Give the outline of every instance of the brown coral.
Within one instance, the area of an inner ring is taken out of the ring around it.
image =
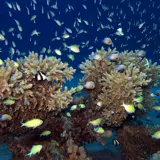
[[[143,126],[133,126],[125,125],[120,129],[118,131],[118,138],[119,142],[120,142],[124,157],[125,160],[136,160],[147,159],[151,154],[155,153],[160,150],[160,142],[154,139],[153,140],[151,136],[147,134],[147,131],[145,127]]]
[[[66,160],[92,160],[92,159],[88,157],[86,152],[83,146],[78,147],[74,142],[72,139],[68,139],[66,143],[67,147],[67,151],[68,155],[66,158]]]

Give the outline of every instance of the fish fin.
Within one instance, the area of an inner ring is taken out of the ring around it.
[[[21,123],[21,127],[25,125],[24,124],[23,122],[19,122]]]

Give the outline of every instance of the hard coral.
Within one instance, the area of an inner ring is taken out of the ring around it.
[[[125,51],[120,53],[115,49],[111,50],[110,48],[106,51],[102,48],[94,54],[89,56],[89,58],[79,66],[84,74],[84,78],[82,79],[82,83],[89,81],[93,81],[96,87],[91,90],[85,90],[88,92],[91,105],[101,112],[106,121],[106,124],[112,126],[117,126],[121,125],[127,116],[125,109],[121,106],[123,102],[127,104],[133,104],[133,98],[141,95],[146,97],[145,91],[148,89],[145,88],[150,88],[154,85],[158,85],[160,74],[160,67],[156,63],[152,64],[152,62],[146,58],[145,59],[145,54],[141,54],[146,52],[137,50],[135,52],[131,51],[132,52]],[[118,54],[116,55],[120,57],[115,61],[109,60],[109,56],[113,54]],[[122,72],[120,72],[115,68],[120,65],[123,65],[124,67]],[[99,101],[103,102],[101,106],[96,105]],[[94,58],[97,54],[100,58]],[[143,103],[145,107],[148,104]]]
[[[71,94],[75,92],[73,88],[69,91],[66,87],[63,91],[62,84],[67,78],[67,80],[71,79],[73,74],[75,70],[70,67],[69,69],[68,64],[63,64],[60,60],[53,57],[45,57],[44,60],[42,56],[39,57],[38,54],[31,53],[29,56],[22,59],[17,60],[17,62],[6,60],[6,66],[2,66],[0,69],[1,70],[0,77],[0,81],[1,87],[0,91],[1,99],[1,103],[5,98],[9,99],[14,97],[17,103],[12,107],[13,111],[16,110],[24,110],[30,108],[32,103],[33,106],[31,108],[37,108],[37,110],[49,110],[47,111],[55,110],[59,110],[67,106],[72,100]],[[39,71],[45,74],[47,80],[43,81],[35,81],[35,76]],[[14,64],[17,63],[18,67]]]
[[[71,139],[68,139],[67,143],[66,144],[68,156],[67,155],[66,160],[92,160],[92,159],[88,157],[86,152],[83,146],[78,147],[80,146],[77,145],[73,143],[75,142]]]
[[[32,136],[37,137],[46,129],[51,130],[51,137],[55,139],[55,140],[59,140],[60,135],[63,131],[62,127],[64,122],[59,119],[61,110],[68,107],[68,105],[73,100],[72,95],[75,91],[74,87],[69,90],[64,86],[64,82],[71,79],[72,75],[75,71],[73,68],[69,67],[67,63],[62,63],[60,59],[56,59],[55,57],[46,57],[44,58],[32,52],[29,56],[22,59],[18,59],[15,61],[8,59],[5,62],[4,66],[0,66],[0,100],[1,114],[9,114],[13,119],[9,121],[0,121],[0,136],[4,138],[4,142],[9,144],[16,142],[15,137],[21,141],[23,136],[25,141],[29,135],[32,140],[32,145],[37,142],[37,139],[32,139]],[[21,126],[21,122],[27,121],[34,118],[39,118],[43,120],[43,124],[39,128],[33,129],[26,128]],[[36,81],[35,76],[40,72],[45,75],[46,79],[40,81]],[[23,151],[20,144],[21,152],[18,154],[25,155],[27,150]],[[17,150],[15,146],[12,150],[15,155]],[[30,141],[30,137],[26,143],[26,147],[28,147],[27,145]],[[5,138],[6,133],[9,138]],[[10,104],[8,103],[13,101],[14,103]]]

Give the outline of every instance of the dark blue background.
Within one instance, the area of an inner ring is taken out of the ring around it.
[[[9,0],[6,2],[17,2],[21,7],[21,12],[9,9],[5,1],[0,1],[0,30],[5,31],[6,35],[5,36],[9,43],[9,45],[5,47],[4,42],[0,42],[0,48],[2,48],[4,52],[0,53],[0,57],[4,59],[9,56],[8,52],[12,41],[16,41],[15,42],[17,46],[16,49],[18,49],[22,52],[26,52],[28,55],[28,50],[33,51],[40,52],[42,47],[48,47],[50,45],[53,50],[60,47],[63,48],[63,40],[51,42],[52,38],[54,38],[55,31],[58,31],[58,36],[62,36],[65,27],[71,28],[73,32],[70,38],[64,41],[69,45],[76,44],[80,44],[89,40],[90,42],[89,46],[94,46],[93,52],[96,48],[100,49],[102,45],[108,48],[101,42],[106,36],[112,38],[114,45],[118,51],[141,49],[142,44],[150,44],[143,50],[147,50],[147,56],[154,61],[158,61],[160,52],[160,36],[159,38],[160,30],[160,9],[156,8],[160,5],[160,0],[126,0],[122,3],[120,3],[120,0],[102,0],[102,4],[108,6],[109,10],[108,9],[105,13],[102,8],[98,1],[95,5],[93,0],[88,0],[84,1],[80,0],[58,0],[58,10],[52,9],[46,4],[46,0],[37,0],[36,11],[34,11],[30,5],[31,0],[24,1],[13,1]],[[74,67],[78,66],[92,51],[87,48],[81,48],[81,53],[74,53],[76,60],[73,62],[67,58],[67,55],[70,52],[61,50],[63,54],[61,57],[63,61],[67,61],[69,63]],[[81,34],[75,39],[76,32],[73,26],[74,21],[77,17],[86,20],[91,24],[92,21],[94,25],[93,27],[84,25],[84,21],[78,28],[83,29],[89,32],[86,34]],[[14,19],[17,19],[20,23],[23,29],[22,35],[24,39],[20,40],[15,37],[11,36],[11,33],[7,33],[9,28],[14,27],[15,29],[14,33],[18,34],[19,32],[16,25]],[[99,27],[101,23],[105,25],[110,24],[115,28],[113,29],[104,29],[97,32],[97,28]],[[36,29],[42,33],[38,36],[40,37],[34,36],[32,38],[32,42],[29,41],[31,32]],[[46,11],[52,10],[57,15],[48,21]],[[119,27],[122,27],[125,35],[120,37],[114,34]],[[145,22],[144,26],[140,29],[134,25],[138,21]],[[74,11],[66,13],[65,10],[67,8],[68,4],[74,7]],[[111,12],[115,13],[112,18],[113,22],[111,23],[106,19]],[[30,21],[31,15],[37,15],[36,24]],[[54,18],[65,23],[60,27],[54,22]],[[97,19],[98,12],[97,11],[97,7],[101,12],[101,18]],[[129,4],[134,8],[135,12],[134,14],[130,11]],[[30,10],[30,16],[27,15],[27,11],[25,7],[26,5]],[[142,2],[138,11],[137,10],[137,2]],[[153,31],[153,25],[155,22],[157,25],[157,29]],[[44,8],[45,14],[42,15],[41,10],[42,5]],[[148,27],[145,33],[141,33],[144,27]],[[37,46],[32,45],[34,40],[37,40]],[[98,39],[98,41],[95,45],[94,40],[96,36]],[[146,12],[140,17],[141,13],[145,8]],[[155,14],[155,19],[151,19],[151,14]],[[86,11],[82,6],[84,3],[87,7]],[[8,11],[12,13],[13,17],[9,17]],[[121,44],[128,44],[124,47],[121,47]],[[126,36],[132,37],[127,41]],[[120,10],[122,10],[124,14],[120,14]],[[140,43],[136,43],[137,40],[141,40]],[[129,27],[131,31],[126,32]],[[51,1],[51,5],[56,3]],[[122,26],[117,26],[120,22]],[[18,57],[15,53],[14,58]],[[128,22],[131,22],[131,25],[129,26]],[[126,15],[126,19],[124,19],[124,15]],[[151,39],[148,41],[149,37]],[[77,14],[80,13],[80,16]]]

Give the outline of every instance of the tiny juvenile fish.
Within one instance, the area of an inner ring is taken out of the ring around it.
[[[97,106],[101,107],[103,105],[102,101],[98,101],[97,104]]]
[[[5,38],[1,33],[0,35],[0,41],[4,41],[5,39]]]
[[[134,102],[141,103],[143,100],[143,96],[139,96],[139,97],[133,99]]]
[[[138,109],[143,110],[145,110],[144,106],[142,105],[144,104],[139,103],[136,105]]]
[[[62,52],[58,49],[56,49],[54,50],[56,54],[60,56],[61,54],[62,56]]]
[[[4,100],[3,103],[5,105],[13,105],[15,102],[15,100],[7,99],[8,100]]]
[[[70,60],[74,61],[75,59],[74,55],[72,54],[68,54],[67,56]]]
[[[101,127],[96,127],[98,128],[94,128],[94,130],[95,132],[100,134],[104,133],[104,129]]]
[[[102,120],[102,118],[99,118],[95,120],[88,122],[90,123],[94,126],[97,126],[101,124]]]
[[[41,136],[47,136],[51,134],[51,131],[47,130],[43,131],[40,135]]]
[[[86,107],[85,104],[79,104],[78,106],[82,109]]]

